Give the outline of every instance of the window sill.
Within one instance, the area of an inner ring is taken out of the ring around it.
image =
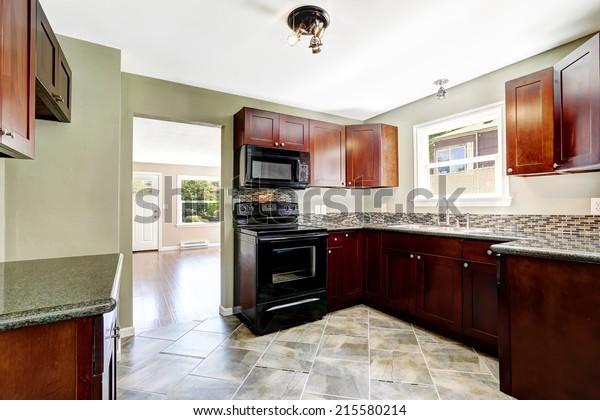
[[[456,207],[509,207],[512,202],[512,197],[508,196],[495,196],[493,197],[483,197],[461,198],[453,202]],[[415,207],[438,207],[438,198],[432,198],[430,199],[416,199],[414,202]]]
[[[220,222],[208,222],[204,223],[177,223],[176,226],[178,228],[200,228],[215,227],[220,226]]]

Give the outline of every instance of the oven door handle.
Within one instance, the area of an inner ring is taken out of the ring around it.
[[[275,306],[268,309],[265,311],[268,312],[286,308],[313,302],[320,300],[320,298],[309,298],[300,301],[284,304]]]
[[[317,239],[327,237],[330,235],[327,233],[322,233],[320,234],[315,234],[293,235],[288,236],[268,237],[259,237],[259,241],[263,242],[280,241],[288,240],[303,239],[307,240],[308,239]]]

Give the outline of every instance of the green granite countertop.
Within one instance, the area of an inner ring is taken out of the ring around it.
[[[87,317],[101,314],[112,311],[117,305],[122,259],[122,254],[99,255],[22,261],[0,263],[0,331],[35,325],[46,324],[63,320]]]

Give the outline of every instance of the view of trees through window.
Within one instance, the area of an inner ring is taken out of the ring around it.
[[[199,179],[181,179],[181,222],[185,224],[192,223],[201,223],[218,222],[220,213],[219,181]]]

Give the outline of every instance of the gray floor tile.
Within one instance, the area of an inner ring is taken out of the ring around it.
[[[259,367],[255,367],[252,371],[233,399],[240,400],[295,400],[300,399],[308,374],[304,373]]]
[[[376,312],[369,312],[369,323],[370,327],[379,328],[399,329],[406,330],[412,330],[412,325],[409,323],[401,320],[397,318],[378,311]]]
[[[354,399],[345,397],[341,397],[328,395],[309,393],[305,392],[302,397],[302,400],[356,400]]]
[[[454,400],[481,399],[510,399],[510,397],[500,392],[498,382],[494,379],[492,375],[460,372],[438,371],[432,369],[431,373],[438,390],[441,399]]]
[[[291,370],[301,372],[309,372],[317,351],[318,345],[316,344],[280,341],[276,339],[270,346],[258,363],[258,366],[278,369]]]
[[[392,329],[370,328],[370,337],[369,344],[371,349],[376,350],[387,350],[407,352],[420,352],[419,344],[412,330],[398,330]]]
[[[321,339],[325,325],[325,320],[321,320],[316,322],[310,323],[280,331],[280,332],[277,338],[278,341],[285,341],[306,343],[313,344],[318,344]]]
[[[244,325],[242,325],[229,337],[224,344],[226,346],[253,350],[261,352],[265,350],[277,334],[275,333],[262,336],[256,336]]]
[[[140,337],[139,335],[135,337],[129,337],[121,341],[121,356],[119,364],[123,366],[134,367],[142,365],[154,357],[174,342],[172,341]]]
[[[386,382],[373,380],[371,382],[371,399],[376,400],[437,400],[438,396],[435,388],[431,385]]]
[[[170,355],[160,354],[149,361],[142,367],[131,374],[124,377],[119,383],[119,387],[126,389],[165,394],[195,368],[201,362],[197,359]]]
[[[325,357],[346,360],[368,362],[369,349],[368,346],[368,339],[365,337],[355,337],[339,335],[325,335],[322,341],[318,353],[320,357]]]
[[[448,343],[444,344],[428,343],[423,343],[422,346],[423,353],[426,359],[430,369],[450,370],[455,371],[490,374],[490,373],[484,362],[473,349],[462,345]]]
[[[261,352],[252,350],[242,349],[221,346],[216,349],[204,360],[197,367],[192,373],[192,375],[197,375],[224,380],[238,385],[242,383],[252,368],[260,358]]]
[[[402,382],[416,384],[432,384],[432,380],[424,358],[421,353],[371,350],[370,354],[371,360],[371,378],[376,380],[392,382]]]
[[[117,390],[117,399],[120,400],[165,400],[166,396],[161,394],[151,393],[140,391],[131,390],[119,388]]]
[[[369,365],[365,363],[316,357],[317,358],[310,374],[305,392],[362,399],[368,399],[369,395]]]
[[[420,343],[428,343],[447,344],[445,343],[454,344],[458,344],[457,342],[451,339],[430,331],[421,328],[413,325],[415,334]]]
[[[140,337],[154,338],[158,339],[171,340],[177,340],[189,331],[195,328],[198,324],[198,322],[193,321],[191,322],[176,323],[169,325],[160,327],[148,330],[146,330],[138,335]]]
[[[325,335],[342,335],[362,337],[368,337],[368,322],[366,318],[337,317],[331,317],[328,321],[325,330]]]
[[[191,331],[170,346],[163,350],[162,353],[174,354],[192,357],[205,358],[227,338],[227,335],[223,334],[198,331]]]
[[[364,305],[359,305],[333,312],[330,315],[330,317],[340,317],[361,318],[366,319],[368,316],[368,308]]]
[[[200,331],[213,332],[217,333],[228,334],[232,333],[241,323],[237,317],[233,316],[221,317],[223,316],[219,316],[207,319],[195,328],[193,330]]]
[[[231,399],[239,385],[218,379],[188,375],[167,393],[167,399],[172,400],[226,400]]]
[[[483,362],[494,377],[498,382],[499,379],[499,363],[498,359],[487,355],[481,354],[479,354],[479,356],[483,361]]]

